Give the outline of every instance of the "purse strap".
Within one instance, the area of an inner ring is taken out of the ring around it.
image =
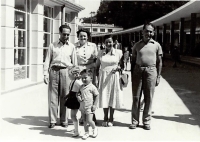
[[[76,78],[71,84],[70,91],[72,91],[74,84],[76,80]]]

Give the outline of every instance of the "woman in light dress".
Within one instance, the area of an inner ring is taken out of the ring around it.
[[[99,83],[98,81],[99,99],[99,108],[103,108],[104,114],[104,119],[102,125],[102,126],[109,127],[113,126],[113,121],[114,109],[119,109],[124,107],[123,102],[123,90],[122,86],[120,82],[120,71],[124,72],[123,71],[124,66],[123,68],[122,50],[116,49],[113,46],[113,39],[111,35],[107,35],[104,37],[105,41],[105,49],[100,51],[99,52],[97,58],[97,71],[99,76],[98,77]],[[110,111],[110,118],[108,118],[108,115]]]

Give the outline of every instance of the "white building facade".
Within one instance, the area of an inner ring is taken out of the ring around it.
[[[50,43],[59,40],[59,26],[66,23],[71,27],[72,31],[71,30],[70,41],[73,43],[77,41],[76,31],[78,30],[78,13],[85,8],[78,4],[79,0],[13,0],[0,0],[1,4],[0,10],[1,14],[1,30],[0,39],[1,49],[0,53],[1,69],[1,93],[5,93],[13,90],[26,87],[34,84],[38,84],[43,82],[43,65],[47,50]]]

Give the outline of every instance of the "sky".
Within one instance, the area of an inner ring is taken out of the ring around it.
[[[90,17],[91,16],[90,12],[93,11],[91,12],[96,12],[98,9],[100,5],[100,0],[79,0],[79,4],[85,8],[85,9],[80,12],[79,11],[78,17],[81,18],[86,17]]]

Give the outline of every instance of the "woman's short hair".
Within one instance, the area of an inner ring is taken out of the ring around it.
[[[59,28],[60,33],[62,33],[63,29],[64,28],[69,29],[71,33],[71,27],[70,29],[69,25],[61,25]]]
[[[81,28],[83,29],[79,29],[76,33],[77,33],[77,37],[79,37],[80,32],[84,32],[88,34],[87,35],[89,38],[91,33],[90,34],[89,30],[85,29]]]

